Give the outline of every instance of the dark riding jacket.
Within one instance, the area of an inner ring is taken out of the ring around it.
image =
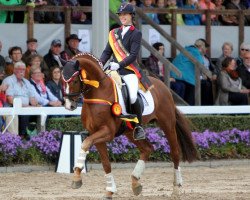
[[[113,58],[115,63],[116,61],[120,66],[119,70],[118,70],[121,75],[125,75],[128,74],[133,73],[133,72],[124,68],[125,67],[135,62],[139,53],[140,47],[141,45],[142,33],[137,29],[133,26],[131,26],[122,39],[121,31],[122,33],[122,27],[118,28],[118,35],[124,47],[127,51],[129,54],[129,56],[128,56],[120,62],[119,63],[115,57]],[[110,42],[108,42],[100,58],[100,60],[105,66],[105,64],[110,58],[113,54],[113,51],[109,43]]]

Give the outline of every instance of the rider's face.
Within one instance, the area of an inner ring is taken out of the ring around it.
[[[128,13],[120,13],[119,16],[119,18],[122,24],[125,25],[131,25],[132,23],[132,15]]]

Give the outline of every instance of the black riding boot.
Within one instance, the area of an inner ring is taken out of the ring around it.
[[[133,132],[133,136],[135,140],[140,140],[145,139],[145,133],[141,125],[142,119],[142,112],[140,104],[138,98],[135,103],[131,105],[132,110],[133,114],[136,114],[138,119],[139,123],[137,123],[135,127]]]

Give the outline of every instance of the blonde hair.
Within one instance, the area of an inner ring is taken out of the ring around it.
[[[222,46],[222,50],[223,50],[225,46],[229,46],[233,52],[233,44],[230,42],[224,42]]]

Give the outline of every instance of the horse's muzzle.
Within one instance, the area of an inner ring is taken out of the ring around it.
[[[65,105],[64,105],[66,109],[72,111],[76,109],[77,107],[77,102],[75,101],[71,101],[67,98],[65,98]]]

